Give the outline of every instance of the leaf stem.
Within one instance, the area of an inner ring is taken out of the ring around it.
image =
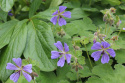
[[[92,68],[93,68],[89,55],[85,44],[84,44],[86,51],[88,57],[91,67]]]

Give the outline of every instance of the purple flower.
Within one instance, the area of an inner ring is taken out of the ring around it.
[[[12,70],[16,70],[16,72],[11,75],[10,78],[12,80],[15,82],[17,82],[20,76],[21,72],[22,72],[23,75],[27,80],[29,83],[32,79],[32,77],[27,73],[32,73],[32,64],[27,64],[29,65],[22,66],[22,62],[21,58],[16,58],[18,59],[14,58],[12,60],[16,63],[16,67],[15,65],[11,63],[7,63],[6,69]]]
[[[13,14],[9,12],[11,12],[11,9],[8,13],[9,16],[13,16]]]
[[[100,43],[99,42],[96,42],[95,44],[93,44],[93,46],[91,47],[92,50],[99,50],[99,51],[94,52],[91,54],[91,57],[93,57],[95,61],[98,61],[102,53],[102,58],[101,58],[101,61],[104,64],[104,63],[108,63],[110,58],[109,57],[108,54],[111,55],[112,57],[115,57],[116,54],[115,54],[115,51],[113,49],[109,48],[110,47],[110,44],[108,42],[103,41]],[[107,54],[107,53],[109,53]]]
[[[58,20],[58,22],[59,26],[66,25],[66,22],[64,18],[63,17],[71,18],[71,12],[70,11],[66,11],[65,13],[65,9],[68,7],[63,6],[59,6],[59,12],[57,9],[52,15],[55,17],[52,17],[50,21],[51,21],[55,26]]]
[[[53,44],[61,51],[57,52],[59,51],[51,51],[51,59],[55,59],[61,56],[60,60],[58,61],[57,66],[63,67],[65,62],[65,58],[68,64],[69,63],[70,63],[71,58],[71,54],[67,54],[68,50],[69,52],[69,47],[65,42],[64,45],[64,49],[62,43],[60,41],[56,41],[58,42]]]

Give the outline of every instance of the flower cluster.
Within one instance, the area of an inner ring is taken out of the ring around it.
[[[112,57],[116,57],[114,56],[116,55],[114,50],[110,48],[109,49],[110,45],[108,42],[104,41],[105,42],[102,41],[101,43],[97,42],[94,44],[93,45],[91,48],[93,50],[99,50],[97,51],[92,53],[91,56],[92,57],[93,57],[95,61],[98,61],[101,55],[102,55],[101,61],[104,65],[104,63],[108,63],[110,58],[109,58],[108,54],[112,56]]]
[[[10,78],[12,80],[15,82],[17,82],[20,76],[21,72],[22,72],[23,75],[27,80],[29,83],[32,79],[32,77],[27,73],[32,73],[32,64],[27,64],[29,65],[22,66],[22,62],[21,58],[16,58],[18,59],[14,58],[12,60],[16,63],[16,67],[15,65],[11,63],[7,63],[6,69],[12,70],[16,70],[16,72],[11,75]]]
[[[64,18],[63,17],[71,18],[71,12],[70,11],[66,11],[65,13],[65,9],[68,7],[63,6],[59,6],[59,11],[57,10],[51,15],[55,16],[51,18],[51,21],[55,26],[58,20],[58,22],[59,26],[66,25],[66,22]]]
[[[62,43],[60,41],[57,41],[57,43],[54,43],[55,46],[60,50],[59,52],[58,51],[51,51],[51,59],[55,59],[61,56],[60,60],[58,61],[57,66],[63,67],[65,62],[65,58],[67,60],[67,63],[70,63],[70,60],[71,60],[71,54],[67,54],[68,51],[69,51],[69,46],[66,43],[64,43],[64,49]],[[62,55],[62,56],[61,55]]]

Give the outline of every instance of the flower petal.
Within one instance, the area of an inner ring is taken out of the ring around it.
[[[20,71],[14,73],[10,76],[10,80],[14,80],[12,81],[17,82],[20,76]]]
[[[62,14],[61,15],[65,16],[63,17],[71,18],[71,12],[69,11],[67,11]]]
[[[51,15],[57,15],[58,14],[58,10],[57,10]]]
[[[114,50],[110,48],[110,49],[105,50],[113,57],[117,56],[116,55]]]
[[[62,12],[68,7],[63,6],[59,6],[59,11]]]
[[[23,68],[23,70],[27,72],[32,73],[32,64],[27,64],[29,65],[25,65]]]
[[[108,42],[104,41],[101,42],[101,43],[104,48],[106,48],[110,47],[110,44]]]
[[[57,65],[58,66],[63,67],[65,62],[65,59],[63,55],[58,62]]]
[[[60,41],[56,41],[58,42],[53,44],[61,51],[63,51],[63,46],[61,42]]]
[[[28,74],[26,72],[22,71],[22,72],[24,76],[27,80],[29,83],[32,79],[32,77]]]
[[[14,64],[10,63],[7,63],[6,69],[13,70],[18,70],[18,66],[17,68]]]
[[[102,51],[95,51],[97,52],[93,52],[91,55],[91,57],[93,57],[95,61],[98,61],[101,55]]]
[[[69,47],[65,42],[64,44],[64,48],[65,52],[68,52],[69,51]]]
[[[55,51],[51,51],[51,59],[55,59],[59,57],[61,55],[59,53],[61,52]]]
[[[58,16],[53,16],[55,17],[52,17],[50,21],[55,25],[56,25]]]
[[[110,62],[109,61],[109,57],[107,53],[104,53],[102,56],[101,61],[103,64],[106,63]]]
[[[8,13],[9,16],[13,16],[13,14],[12,13]]]
[[[66,56],[67,63],[70,63],[71,57],[73,55],[69,54],[64,55]]]
[[[59,18],[58,22],[59,26],[66,25],[66,22],[64,18]]]
[[[16,58],[18,59],[14,58],[12,59],[16,64],[17,66],[21,67],[22,66],[22,62],[21,58]]]
[[[102,49],[101,44],[102,43],[96,42],[96,44],[95,42],[91,48],[93,50],[97,50]]]

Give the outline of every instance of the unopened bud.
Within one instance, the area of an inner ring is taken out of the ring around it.
[[[60,32],[58,32],[59,37],[60,35],[62,38],[65,34],[65,33],[62,28]]]
[[[80,50],[80,47],[78,46],[74,46],[76,45],[73,46],[75,50]]]
[[[114,36],[110,39],[114,41],[118,40],[118,36]]]
[[[115,13],[116,11],[117,10],[113,7],[110,8],[111,13]]]
[[[34,81],[34,77],[38,77],[38,74],[34,72],[33,73],[32,71],[31,76]]]

